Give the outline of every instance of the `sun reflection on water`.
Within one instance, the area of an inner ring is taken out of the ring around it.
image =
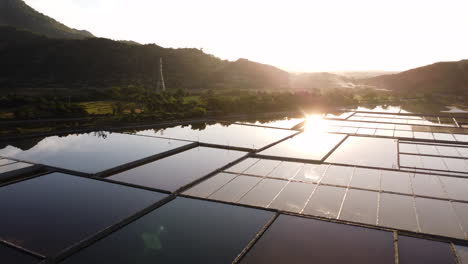
[[[329,121],[325,119],[323,115],[317,114],[310,115],[306,115],[304,124],[303,125],[303,132],[289,139],[262,152],[265,155],[286,157],[311,160],[321,160],[341,141],[345,138],[345,135],[339,134],[327,133],[327,129],[329,125]]]
[[[315,114],[311,115],[307,115],[306,118],[304,126],[304,133],[308,134],[309,135],[314,135],[321,134],[325,132],[326,132],[328,124],[327,125],[327,120],[325,120],[321,114]]]

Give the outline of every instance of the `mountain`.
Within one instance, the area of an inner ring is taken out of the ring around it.
[[[236,61],[228,63],[221,69],[212,73],[206,80],[205,84],[207,87],[218,88],[241,89],[286,89],[290,88],[289,83],[289,73],[272,66],[250,61],[246,59],[240,59]]]
[[[159,58],[163,58],[163,70],[166,86],[175,89],[252,89],[259,90],[329,88],[353,87],[352,79],[334,74],[322,73],[292,74],[272,66],[242,59],[233,62],[219,59],[198,49],[178,49],[164,48],[153,44],[141,45],[130,42],[117,41],[101,38],[75,39],[57,39],[7,26],[0,26],[0,56],[3,60],[0,64],[0,88],[75,88],[104,87],[132,85],[144,85],[148,87],[155,86],[158,80],[159,64]]]
[[[314,73],[292,74],[272,66],[242,59],[232,62],[220,59],[197,49],[175,49],[165,48],[152,44],[144,45],[131,41],[117,41],[101,38],[94,38],[91,33],[70,28],[36,11],[20,0],[0,0],[0,56],[2,60],[0,67],[0,88],[84,88],[135,85],[155,86],[158,80],[159,58],[163,58],[163,71],[167,87],[187,89],[254,89],[259,90],[329,88],[354,88],[351,78],[329,73]]]
[[[333,73],[350,78],[360,79],[369,78],[375,77],[383,75],[395,74],[399,72],[393,71],[340,71],[338,72],[333,72]]]
[[[330,73],[326,72],[319,72],[315,73],[307,73],[291,74],[291,88],[298,89],[319,89],[342,88],[354,88],[353,79],[340,75]]]
[[[21,0],[0,0],[0,25],[7,25],[37,33],[53,38],[81,39],[94,37],[90,32],[82,30],[73,29],[66,26],[47,16],[40,13],[29,6]]]
[[[261,64],[243,59],[233,62],[222,60],[199,49],[178,49],[164,48],[153,44],[141,45],[132,44],[100,38],[78,39],[56,39],[47,37],[11,27],[0,27],[0,56],[3,60],[0,64],[0,88],[13,88],[17,87],[26,88],[55,88],[109,87],[116,85],[137,85],[154,86],[158,80],[159,64],[159,58],[163,58],[163,69],[166,86],[175,89],[179,88],[186,89],[208,88],[212,89],[223,88],[273,89],[282,88],[288,88],[289,74],[272,66]]]
[[[266,89],[270,90],[295,88],[299,89],[348,87],[350,79],[334,74],[324,73],[292,74],[272,66],[242,59],[232,62],[220,59],[197,49],[175,49],[165,48],[152,44],[144,45],[131,41],[116,41],[100,38],[94,38],[91,33],[70,28],[36,11],[21,0],[0,0],[0,57],[3,61],[0,65],[0,88],[84,88],[135,85],[155,86],[158,80],[159,58],[163,58],[163,71],[167,87],[187,89]]]
[[[457,62],[439,62],[434,64],[413,69],[396,74],[379,76],[360,80],[362,83],[380,88],[399,91],[426,92],[438,92],[458,94],[468,94],[468,60],[462,60]]]

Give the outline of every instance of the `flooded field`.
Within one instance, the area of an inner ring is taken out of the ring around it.
[[[0,250],[10,262],[26,259],[24,263],[37,263],[50,256],[58,263],[99,263],[103,256],[115,263],[189,262],[218,263],[272,263],[285,262],[304,263],[311,259],[336,263],[401,263],[427,263],[423,259],[437,259],[441,263],[462,263],[467,260],[468,224],[468,130],[464,126],[468,119],[459,115],[410,113],[396,107],[373,109],[361,108],[334,113],[308,114],[303,117],[264,122],[199,122],[192,124],[109,132],[105,131],[14,140],[4,143],[0,149],[0,209],[15,213],[6,214],[0,221]],[[283,251],[281,260],[266,252]],[[338,247],[343,249],[341,254],[330,256],[330,252]],[[418,253],[425,248],[434,248],[422,256]],[[33,222],[21,221],[26,218],[35,218]]]

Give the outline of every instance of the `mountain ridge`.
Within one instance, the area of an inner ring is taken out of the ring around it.
[[[154,44],[137,45],[101,38],[73,39],[55,39],[12,27],[0,26],[0,56],[3,60],[0,66],[0,87],[7,88],[21,87],[25,88],[38,87],[108,87],[116,85],[137,85],[154,86],[157,82],[159,67],[159,58],[163,58],[163,69],[166,83],[168,87],[187,89],[195,89],[199,88],[216,89],[218,85],[225,88],[236,89],[245,86],[251,89],[280,88],[279,84],[271,81],[270,77],[277,75],[283,75],[283,80],[288,73],[275,67],[242,59],[235,62],[230,62],[205,53],[198,49],[180,49],[164,48]]]
[[[468,59],[455,62],[440,62],[398,73],[375,76],[379,72],[345,72],[340,74],[327,72],[291,73],[273,66],[243,59],[232,61],[223,60],[198,49],[180,49],[164,48],[154,44],[142,45],[133,41],[117,41],[95,37],[87,31],[72,29],[30,7],[23,0],[0,0],[0,26],[0,37],[0,54],[2,61],[0,68],[0,87],[101,87],[107,87],[115,85],[137,85],[152,86],[157,82],[160,58],[164,59],[164,73],[168,87],[191,89],[313,89],[370,87],[397,91],[447,92],[461,94],[468,94]]]
[[[379,76],[360,80],[361,83],[385,89],[399,91],[408,91],[445,92],[451,92],[459,94],[468,94],[468,60],[462,60],[458,61],[437,62],[432,64],[412,69],[399,73]]]
[[[91,33],[85,30],[80,30],[71,28],[57,21],[56,20],[41,13],[29,6],[23,0],[0,0],[0,25],[12,26],[36,33],[42,34],[49,37],[54,38],[81,39],[95,37]]]

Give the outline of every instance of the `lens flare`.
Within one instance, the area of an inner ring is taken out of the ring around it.
[[[304,127],[304,133],[311,134],[319,134],[325,132],[327,127],[327,121],[323,119],[323,115],[315,114],[311,115],[307,115],[306,117],[306,121]]]

